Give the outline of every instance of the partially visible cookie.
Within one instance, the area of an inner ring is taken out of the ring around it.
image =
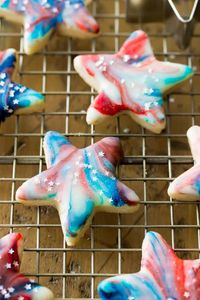
[[[101,300],[196,300],[200,299],[200,260],[182,260],[176,256],[173,250],[159,234],[154,232],[150,232],[146,234],[142,247],[142,257],[141,268],[138,273],[118,276],[107,279],[101,282],[98,289]]]
[[[200,200],[200,127],[198,126],[193,126],[187,131],[187,135],[192,154],[195,164],[195,165],[178,177],[171,183],[168,189],[168,194],[173,198],[179,200]]]
[[[133,213],[138,207],[139,199],[135,192],[126,186],[116,178],[114,174],[116,165],[121,159],[123,154],[120,142],[118,138],[111,137],[105,138],[94,144],[84,149],[79,149],[74,146],[63,136],[56,132],[49,132],[45,135],[44,144],[44,148],[47,166],[47,170],[25,182],[17,191],[16,196],[17,201],[27,205],[51,205],[57,208],[60,218],[63,231],[66,241],[69,246],[74,246],[83,235],[91,223],[93,217],[96,212],[101,211],[115,213]]]
[[[13,49],[7,49],[7,50],[0,52],[0,123],[8,117],[14,113],[17,114],[24,114],[43,111],[44,105],[44,97],[39,93],[20,84],[15,83],[11,81],[11,77],[15,67],[16,57],[16,51]]]
[[[164,129],[166,123],[163,104],[163,96],[178,85],[188,79],[193,75],[192,69],[188,66],[174,63],[158,61],[155,57],[152,50],[148,36],[141,30],[133,32],[125,42],[117,53],[112,55],[104,54],[94,54],[77,56],[74,60],[74,67],[81,77],[92,87],[97,90],[99,94],[89,108],[87,112],[87,124],[97,124],[110,117],[125,113],[130,115],[134,121],[153,132],[158,133]]]
[[[97,23],[85,6],[85,2],[89,2],[91,1],[77,0],[30,0],[26,1],[22,0],[0,0],[0,15],[11,21],[24,24],[24,49],[27,54],[32,54],[42,49],[46,45],[51,34],[55,31],[62,35],[83,38],[91,38],[97,35],[99,31],[99,27]]]
[[[50,290],[38,284],[32,280],[27,278],[21,274],[19,272],[21,261],[23,246],[23,239],[21,234],[17,233],[11,233],[0,239],[0,299],[2,300],[6,299],[13,300],[53,300],[54,296]]]

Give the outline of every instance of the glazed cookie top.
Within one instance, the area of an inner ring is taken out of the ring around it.
[[[101,140],[93,145],[83,149],[78,149],[74,146],[63,136],[56,132],[48,132],[45,136],[44,147],[47,166],[47,170],[27,181],[17,191],[16,196],[17,200],[25,204],[46,205],[52,205],[57,207],[60,216],[62,228],[68,245],[73,246],[84,233],[91,221],[93,216],[96,211],[118,212],[124,213],[136,210],[139,199],[135,193],[116,178],[114,174],[116,164],[122,159],[122,150],[119,139],[110,137]]]
[[[170,196],[175,199],[180,200],[200,200],[200,127],[198,126],[193,126],[187,131],[187,135],[192,154],[195,164],[195,165],[178,177],[170,184],[168,191],[169,196]]]
[[[23,247],[23,239],[20,233],[13,233],[7,235],[0,240],[0,300],[8,299],[13,300],[53,300],[54,298],[52,292],[48,289],[39,285],[32,280],[27,278],[21,274],[19,272]]]
[[[20,84],[15,83],[11,81],[11,77],[15,67],[16,57],[16,51],[13,49],[7,49],[7,50],[0,52],[0,122],[4,121],[8,117],[14,113],[20,111],[24,113],[30,111],[39,111],[43,108],[44,104],[44,100],[43,96],[39,93]]]
[[[140,30],[133,32],[125,42],[117,53],[112,55],[102,54],[94,54],[77,56],[74,60],[74,65],[76,70],[87,83],[99,92],[99,94],[89,108],[87,114],[87,120],[88,124],[95,124],[100,122],[107,117],[116,115],[122,113],[129,113],[136,122],[154,132],[159,133],[165,126],[165,117],[163,107],[163,95],[174,87],[190,77],[193,73],[191,68],[187,66],[179,64],[158,61],[155,57],[152,50],[148,36],[145,32]]]
[[[182,260],[177,257],[172,249],[167,244],[165,240],[157,233],[148,232],[145,237],[142,248],[142,258],[141,269],[138,273],[118,276],[107,279],[100,283],[98,290],[102,300],[114,300],[118,299],[123,300],[183,300],[195,300],[200,299],[200,260]]]
[[[86,8],[84,0],[13,0],[2,0],[0,6],[1,14],[5,13],[6,18],[6,13],[10,15],[14,14],[13,20],[15,19],[24,23],[24,46],[27,54],[31,54],[41,49],[46,44],[49,37],[53,30],[57,30],[59,34],[77,37],[92,37],[99,32],[99,26]]]

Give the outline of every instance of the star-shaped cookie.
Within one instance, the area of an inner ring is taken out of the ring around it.
[[[17,201],[29,205],[51,205],[57,208],[59,214],[64,235],[69,246],[74,246],[82,235],[83,236],[90,224],[94,215],[98,211],[112,212],[119,213],[133,213],[138,207],[138,195],[114,177],[115,166],[122,157],[122,149],[118,138],[111,137],[103,139],[93,145],[83,149],[78,149],[74,146],[63,136],[56,132],[49,132],[45,135],[44,144],[44,148],[47,166],[47,170],[25,182],[17,191],[16,196]]]
[[[195,165],[181,175],[172,182],[169,187],[168,192],[169,196],[170,196],[175,199],[180,200],[200,200],[200,127],[198,126],[193,126],[187,131],[187,135],[190,147],[195,164]]]
[[[107,279],[101,282],[98,289],[101,300],[183,300],[196,300],[200,299],[200,260],[182,260],[176,256],[173,250],[159,234],[154,232],[147,233],[143,242],[142,251],[142,257],[141,268],[138,273],[118,276]]]
[[[11,81],[11,77],[15,67],[16,57],[16,51],[13,49],[7,49],[7,50],[0,52],[0,123],[8,117],[14,113],[20,114],[24,114],[29,113],[42,111],[44,107],[44,97],[39,93],[20,84],[15,83]]]
[[[51,34],[55,31],[62,35],[83,38],[93,37],[98,34],[100,28],[85,6],[85,0],[0,0],[0,15],[12,21],[24,24],[24,49],[27,54],[32,54],[42,49],[46,45]]]
[[[158,61],[154,56],[147,34],[140,30],[132,33],[122,46],[119,52],[113,55],[101,54],[94,54],[77,56],[74,60],[74,67],[81,77],[92,87],[97,90],[99,94],[89,108],[87,112],[87,120],[88,124],[96,124],[102,122],[105,118],[125,113],[129,114],[137,123],[153,132],[158,133],[165,128],[165,117],[163,105],[163,95],[165,94],[193,75],[192,69],[184,65]]]
[[[23,239],[21,234],[17,233],[11,233],[0,239],[0,300],[6,300],[4,299],[15,300],[53,300],[54,296],[50,290],[36,283],[32,280],[27,278],[21,274],[19,272],[21,261],[23,246]]]

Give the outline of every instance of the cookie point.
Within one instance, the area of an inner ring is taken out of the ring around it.
[[[16,55],[17,51],[15,50],[17,49],[11,48],[8,49],[4,51],[12,55]]]
[[[15,199],[16,197],[16,201],[20,202],[24,202],[22,201],[27,200],[25,194],[23,190],[23,185],[17,189]]]
[[[174,194],[175,194],[174,191],[174,183],[171,183],[168,188],[167,192],[169,196],[173,198]]]
[[[200,135],[200,126],[195,125],[191,127],[187,130],[187,136],[194,135],[192,134],[196,134]]]
[[[117,289],[115,287],[115,283],[111,281],[113,280],[111,279],[107,279],[103,281],[99,284],[98,288],[98,292],[99,294],[101,299],[103,300],[110,299],[114,299],[116,296],[118,299],[117,295],[120,296],[118,293]]]
[[[73,61],[74,67],[77,72],[79,72],[77,71],[82,68],[80,66],[81,62],[81,56],[79,55],[75,57]]]
[[[88,112],[87,110],[86,123],[87,121],[88,125],[97,124],[101,121],[103,121],[101,120],[107,117],[105,116],[98,111],[93,107],[89,107]]]
[[[33,298],[31,299],[36,300],[40,300],[38,299],[47,300],[52,300],[54,299],[54,295],[53,294],[48,288],[41,286],[37,287],[33,290]]]

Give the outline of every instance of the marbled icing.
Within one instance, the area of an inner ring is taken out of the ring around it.
[[[183,300],[196,300],[200,299],[200,260],[182,260],[176,256],[174,252],[162,237],[158,233],[150,232],[147,233],[143,242],[142,251],[142,257],[141,268],[138,273],[118,276],[107,279],[101,282],[98,289],[101,300]]]
[[[65,35],[78,36],[76,35],[88,36],[85,34],[97,34],[99,31],[99,27],[95,20],[89,13],[85,6],[85,1],[81,0],[0,0],[0,9],[3,11],[19,15],[23,17],[24,21],[24,41],[25,49],[28,54],[40,50],[44,43],[40,44],[43,39],[46,39],[46,43],[51,33],[55,30],[59,32],[60,34]]]
[[[154,55],[147,34],[140,30],[132,33],[122,46],[119,52],[112,55],[100,54],[82,55],[75,58],[74,63],[75,68],[82,78],[100,93],[89,108],[87,114],[87,123],[94,124],[101,122],[105,117],[112,116],[122,113],[129,113],[135,121],[154,132],[159,133],[165,126],[165,116],[163,106],[163,95],[175,86],[190,77],[193,73],[191,68],[187,66],[179,64],[158,61]]]
[[[98,142],[84,149],[78,149],[69,142],[65,137],[58,133],[54,132],[49,132],[45,135],[44,146],[45,154],[48,169],[37,176],[30,179],[17,190],[16,199],[25,204],[39,205],[52,205],[57,207],[60,217],[62,228],[68,245],[74,245],[83,234],[91,221],[92,217],[97,210],[112,212],[132,212],[137,208],[139,199],[133,191],[122,183],[115,177],[114,173],[116,165],[122,157],[122,149],[118,138],[105,138]]]
[[[21,261],[22,252],[23,244],[23,239],[20,233],[13,233],[7,235],[0,240],[0,300],[10,299],[11,300],[53,300],[54,298],[52,292],[46,288],[41,286],[32,280],[27,278],[21,274],[19,272]]]
[[[11,81],[11,77],[15,67],[16,57],[16,51],[13,49],[7,49],[7,50],[0,52],[0,122],[4,121],[8,117],[18,110],[21,109],[29,109],[33,107],[34,112],[34,106],[36,107],[36,111],[38,111],[39,106],[44,104],[44,99],[42,95],[35,91],[24,86],[20,84],[15,83]]]

